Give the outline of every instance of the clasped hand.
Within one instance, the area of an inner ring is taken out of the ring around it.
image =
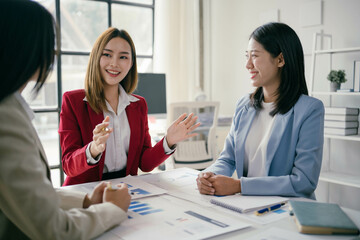
[[[214,195],[230,195],[241,192],[241,187],[240,180],[229,177],[222,175],[215,175],[214,173],[210,172],[200,172],[196,180],[198,189],[201,194]]]

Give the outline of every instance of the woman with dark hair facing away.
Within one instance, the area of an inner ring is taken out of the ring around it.
[[[6,0],[0,2],[0,32],[5,33],[0,39],[0,67],[1,71],[0,92],[0,151],[1,155],[0,166],[0,239],[90,239],[97,236],[128,218],[126,212],[131,200],[126,184],[118,185],[119,189],[115,190],[107,189],[105,182],[99,183],[90,195],[69,190],[53,188],[50,177],[50,170],[45,153],[38,136],[31,122],[35,115],[21,95],[22,91],[31,80],[36,82],[34,89],[35,93],[40,90],[53,66],[55,54],[55,48],[59,49],[59,38],[55,42],[56,35],[56,28],[52,16],[45,8],[35,1],[21,0]]]
[[[324,107],[321,101],[309,96],[304,75],[304,57],[301,43],[295,31],[287,25],[282,23],[268,23],[257,28],[250,36],[248,47],[246,53],[246,68],[249,72],[252,85],[257,88],[253,93],[240,99],[237,104],[231,128],[225,142],[224,148],[217,161],[199,174],[197,179],[197,183],[200,193],[214,195],[228,195],[239,193],[246,195],[271,195],[304,197],[315,199],[315,192],[321,167],[323,144]],[[232,178],[234,171],[236,171],[238,179]]]
[[[196,122],[197,118],[191,114],[183,114],[168,128],[166,136],[152,148],[148,127],[147,105],[145,99],[131,93],[137,88],[137,68],[135,46],[127,31],[114,28],[109,28],[99,36],[94,45],[91,53],[85,80],[85,89],[75,90],[64,93],[63,98],[59,130],[62,153],[62,165],[67,177],[63,185],[68,185],[122,177],[130,174],[137,175],[139,167],[143,172],[149,172],[166,160],[174,151],[176,143],[196,135],[191,132],[201,124]]]

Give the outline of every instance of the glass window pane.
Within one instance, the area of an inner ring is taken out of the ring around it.
[[[153,59],[149,58],[137,58],[137,68],[138,72],[144,73],[148,73],[153,72]]]
[[[112,25],[117,28],[126,30],[130,35],[134,42],[136,49],[137,55],[152,55],[153,51],[153,10],[150,8],[136,7],[117,4],[112,4]]]
[[[71,56],[63,55],[62,58],[62,91],[63,93],[70,90],[79,89],[83,89],[84,87],[84,81],[86,73],[88,63],[89,59],[89,56]]]
[[[60,181],[60,169],[52,169],[51,172],[51,176],[52,184],[54,188],[57,188],[61,186]]]
[[[53,113],[36,113],[33,123],[38,134],[46,154],[48,162],[50,166],[58,165],[60,164],[59,147],[58,123],[58,113],[57,112]]]
[[[56,68],[57,70],[57,66],[55,63],[53,70],[50,74],[42,87],[37,95],[34,95],[34,93],[33,89],[35,85],[35,81],[30,81],[27,85],[25,89],[23,90],[22,95],[32,108],[57,107],[57,73]]]
[[[102,2],[71,0],[60,0],[61,22],[62,50],[77,51],[85,51],[90,52],[95,41],[100,34],[108,28],[108,8],[107,3]]]
[[[125,2],[137,3],[151,5],[153,4],[153,0],[121,0]]]

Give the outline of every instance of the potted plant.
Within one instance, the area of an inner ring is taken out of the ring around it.
[[[336,92],[338,88],[339,89],[340,89],[341,83],[345,83],[348,80],[344,77],[346,76],[345,71],[346,70],[331,70],[327,77],[327,78],[330,82],[330,91],[332,92]]]

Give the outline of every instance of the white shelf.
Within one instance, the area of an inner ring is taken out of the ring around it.
[[[336,139],[343,140],[356,141],[360,141],[360,135],[351,135],[345,136],[335,135],[331,135],[325,134],[324,136],[325,138]]]
[[[319,91],[313,91],[315,83],[315,76],[316,56],[323,54],[329,54],[330,65],[330,69],[332,69],[332,54],[341,53],[354,53],[358,54],[360,51],[360,47],[344,48],[335,49],[331,48],[332,44],[332,36],[327,34],[323,34],[315,33],[314,38],[312,52],[312,66],[310,82],[310,90],[309,92],[311,96],[317,96],[321,95],[324,96],[329,97],[329,102],[330,106],[334,105],[334,100],[337,96],[345,98],[350,97],[354,97],[351,101],[358,104],[358,97],[360,96],[360,92],[341,92]],[[356,176],[345,173],[341,173],[334,171],[325,171],[320,173],[319,181],[320,181],[353,187],[360,189],[360,175]],[[345,136],[325,134],[323,136],[329,140],[334,139],[350,141],[355,141],[360,142],[360,135],[353,135]],[[328,45],[331,49],[321,50],[317,50],[318,37],[325,37],[329,39]],[[331,161],[340,161],[343,159],[332,159],[330,152],[330,148],[329,151],[328,161],[327,165],[330,166]],[[331,147],[330,145],[327,147]]]
[[[360,51],[360,47],[355,47],[353,48],[349,48],[335,49],[321,50],[317,50],[316,49],[315,54],[325,54],[338,53],[342,53],[353,52]]]
[[[360,188],[360,176],[355,176],[347,174],[344,174],[332,172],[321,172],[319,180],[322,181],[332,183],[349,186],[351,187]]]
[[[329,95],[333,96],[331,95],[338,96],[360,96],[360,92],[313,92],[310,94],[315,95]]]

